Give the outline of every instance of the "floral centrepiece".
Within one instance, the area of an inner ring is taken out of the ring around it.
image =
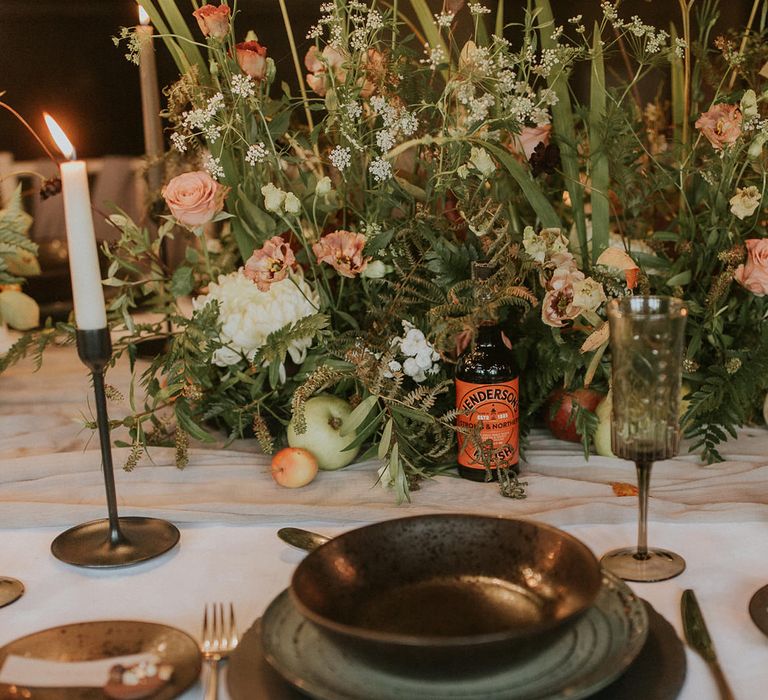
[[[168,181],[163,193],[169,216],[159,229],[159,240],[121,215],[111,217],[123,236],[110,250],[111,317],[128,331],[116,348],[125,352],[145,335],[166,333],[161,326],[133,326],[130,313],[139,306],[162,312],[177,325],[168,348],[142,376],[148,403],[127,421],[135,452],[154,442],[210,440],[210,425],[225,429],[232,438],[254,435],[268,452],[284,444],[288,422],[303,428],[306,401],[328,391],[349,402],[356,447],[384,462],[379,477],[403,499],[418,479],[455,464],[456,415],[452,380],[457,355],[471,344],[480,322],[491,318],[502,326],[521,371],[522,435],[539,419],[552,391],[589,386],[606,394],[610,372],[605,304],[634,292],[684,297],[690,311],[686,342],[687,436],[708,461],[719,459],[717,444],[754,417],[768,385],[768,331],[760,321],[766,316],[765,186],[768,119],[759,80],[765,59],[760,31],[750,26],[736,36],[711,37],[718,3],[683,3],[676,33],[621,14],[616,3],[603,2],[597,25],[587,28],[579,15],[557,23],[548,0],[536,0],[520,26],[476,3],[453,2],[434,15],[423,0],[411,0],[414,16],[396,15],[387,3],[324,2],[304,53],[291,49],[298,92],[281,84],[265,37],[242,36],[226,4],[206,4],[194,12],[200,34],[187,41],[187,26],[149,0],[141,0],[174,58],[182,75],[167,91]],[[184,260],[170,270],[160,254],[162,240],[172,235],[189,241]],[[599,423],[596,412],[576,410],[574,423],[588,450]],[[568,80],[582,68],[589,79],[587,100],[579,104]],[[497,270],[487,281],[471,282],[471,265],[487,260]],[[643,99],[640,85],[647,78],[667,86],[659,99]],[[180,313],[176,299],[189,294],[196,299],[191,319]]]

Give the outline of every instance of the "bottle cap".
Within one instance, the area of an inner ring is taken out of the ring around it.
[[[488,261],[475,261],[471,263],[471,275],[473,280],[484,281],[488,279],[497,271],[498,267],[496,264]]]

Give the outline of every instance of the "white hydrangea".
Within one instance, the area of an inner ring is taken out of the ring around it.
[[[429,375],[436,374],[440,369],[439,361],[440,357],[432,345],[426,338],[423,332],[407,321],[402,320],[404,335],[393,339],[392,344],[404,358],[402,362],[396,359],[389,363],[387,375],[392,377],[394,373],[402,371],[405,375],[410,377],[417,383],[423,383]]]
[[[319,307],[319,298],[315,290],[299,275],[271,284],[268,291],[260,291],[254,283],[239,270],[224,276],[220,276],[217,282],[210,283],[208,293],[193,300],[193,308],[197,310],[214,300],[218,301],[221,326],[220,340],[224,346],[214,352],[213,361],[216,365],[224,367],[237,363],[244,359],[251,360],[259,349],[263,346],[269,334],[297,321],[302,318],[316,314]],[[313,338],[295,340],[288,349],[291,359],[299,365],[304,360]],[[281,367],[281,379],[285,369]]]

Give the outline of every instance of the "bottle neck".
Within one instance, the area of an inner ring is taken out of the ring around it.
[[[479,325],[476,338],[476,345],[484,346],[495,345],[500,339],[500,327],[491,321],[484,322]]]

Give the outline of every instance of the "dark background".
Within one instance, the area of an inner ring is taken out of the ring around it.
[[[121,26],[131,26],[137,23],[137,8],[134,0],[0,0],[0,92],[7,91],[3,99],[20,111],[40,134],[44,132],[41,114],[46,109],[59,119],[82,157],[94,157],[112,154],[137,155],[143,152],[138,68],[124,59],[124,49],[113,46],[111,37],[117,35]],[[254,29],[276,63],[280,80],[293,81],[294,71],[277,0],[240,0],[237,25],[242,39],[249,28]],[[17,160],[41,157],[40,147],[4,110],[0,115],[0,151],[12,151]],[[679,22],[678,3],[673,0],[628,0],[622,4],[621,16],[640,15],[643,19],[660,27],[667,27],[672,19]],[[311,43],[303,38],[316,18],[320,0],[287,0],[301,57]],[[587,27],[600,12],[598,0],[553,0],[553,7],[559,21],[565,23],[572,15],[583,14]],[[745,24],[753,0],[728,0],[721,3],[722,25],[734,27]],[[170,83],[176,76],[176,69],[162,47],[158,45],[158,61],[161,86]],[[524,0],[507,0],[507,12],[521,13],[525,5]],[[188,8],[191,20],[192,3],[178,0],[181,10]],[[485,0],[484,4],[493,9],[495,0]],[[440,9],[441,0],[431,0],[434,7]]]

